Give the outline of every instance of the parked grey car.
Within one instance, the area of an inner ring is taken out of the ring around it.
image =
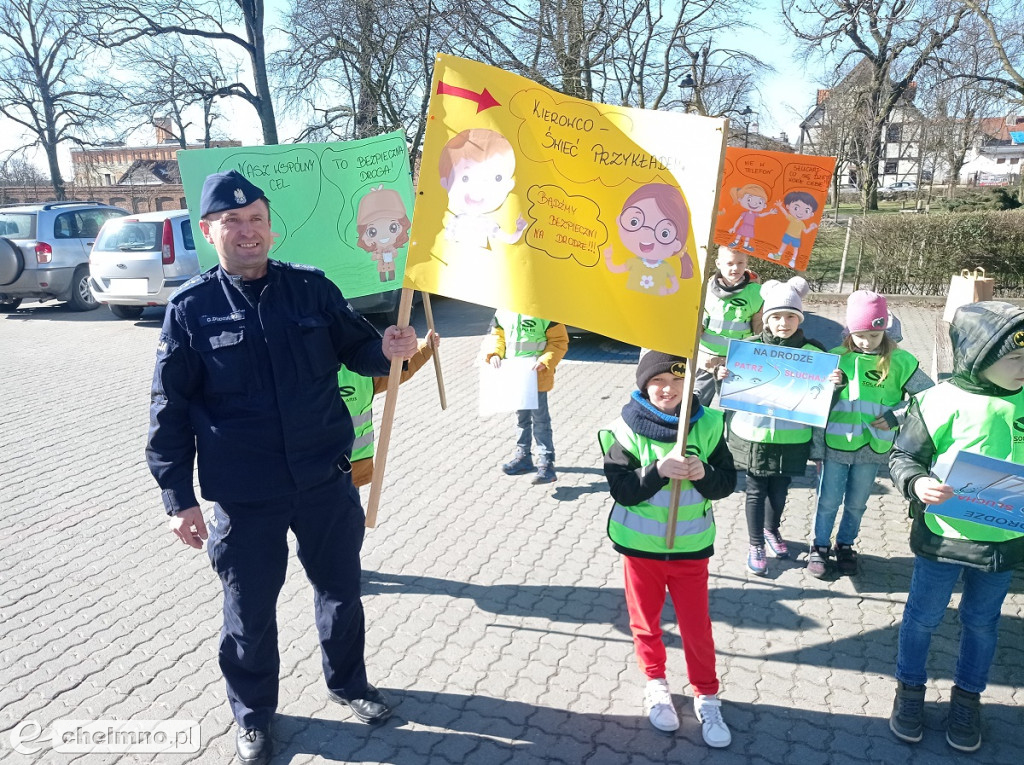
[[[88,255],[100,229],[107,220],[129,214],[126,210],[96,202],[67,201],[0,206],[0,312],[15,311],[24,299],[43,301],[54,300],[66,301],[77,311],[91,310],[99,307],[88,287]]]
[[[188,211],[182,209],[130,215],[109,220],[102,228],[89,257],[90,287],[97,302],[108,305],[114,315],[126,319],[138,319],[146,306],[165,306],[171,294],[199,272],[199,263]]]

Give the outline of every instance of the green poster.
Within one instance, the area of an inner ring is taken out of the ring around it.
[[[347,299],[402,288],[414,195],[405,134],[398,131],[366,139],[347,142],[240,147],[178,151],[177,157],[202,269],[218,264],[215,250],[202,236],[198,226],[199,201],[204,180],[211,173],[234,169],[265,191],[271,205],[271,227],[276,239],[269,255],[274,259],[311,265],[323,270],[342,290]]]

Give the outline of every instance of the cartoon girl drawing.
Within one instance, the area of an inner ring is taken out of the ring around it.
[[[647,294],[670,295],[679,290],[679,278],[688,279],[694,274],[690,257],[685,249],[689,228],[690,216],[686,203],[678,189],[668,184],[652,183],[639,188],[626,200],[618,219],[618,228],[621,241],[634,256],[621,265],[614,263],[612,246],[604,249],[604,260],[610,272],[628,273],[626,288]]]
[[[408,242],[411,223],[400,195],[395,189],[385,189],[381,185],[371,190],[360,200],[357,211],[357,224],[358,246],[371,254],[372,259],[376,262],[381,283],[396,279],[396,256],[398,248]]]
[[[768,193],[760,184],[750,183],[743,186],[730,189],[730,197],[744,210],[728,232],[735,234],[735,239],[727,246],[734,249],[743,239],[743,249],[750,253],[754,252],[753,240],[755,233],[755,222],[757,218],[777,214],[774,208],[766,212],[762,213],[768,203]]]

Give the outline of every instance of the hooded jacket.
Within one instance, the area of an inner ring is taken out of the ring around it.
[[[1024,536],[999,542],[949,538],[934,533],[924,521],[924,505],[912,491],[917,478],[927,477],[940,454],[921,412],[921,401],[930,396],[942,396],[946,386],[953,386],[961,391],[983,397],[1009,398],[1022,395],[1021,391],[1006,390],[980,378],[979,373],[993,362],[988,356],[1005,341],[1008,331],[1024,322],[1024,309],[1005,303],[988,302],[968,305],[959,309],[950,327],[954,366],[952,378],[915,396],[908,407],[905,421],[896,439],[889,461],[891,476],[897,488],[910,502],[909,511],[913,521],[910,542],[913,553],[929,559],[957,562],[992,571],[1006,570],[1024,562]],[[961,412],[950,412],[950,418],[960,416]]]

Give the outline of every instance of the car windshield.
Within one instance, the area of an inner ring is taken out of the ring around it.
[[[0,212],[0,236],[6,237],[12,239],[30,239],[34,237],[35,233],[35,223],[36,217],[34,213],[26,213]]]
[[[161,243],[162,221],[145,221],[117,219],[110,221],[104,226],[94,247],[98,251],[159,251]]]

